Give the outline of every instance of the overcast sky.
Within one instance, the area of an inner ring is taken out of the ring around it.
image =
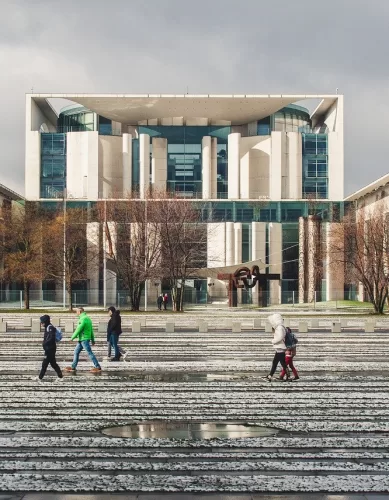
[[[389,0],[327,0],[320,2],[309,0],[195,0],[148,0],[144,2],[129,0],[0,0],[0,81],[1,109],[0,132],[0,182],[23,195],[24,191],[24,94],[33,88],[35,93],[111,93],[185,93],[189,86],[189,93],[308,94],[335,93],[336,87],[345,97],[345,195],[349,194],[388,172],[389,142],[389,87],[388,40]]]

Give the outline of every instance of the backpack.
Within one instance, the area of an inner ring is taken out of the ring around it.
[[[49,326],[53,326],[55,329],[56,330],[55,337],[56,343],[60,342],[62,339],[62,332],[60,328],[59,327],[55,327],[54,325],[48,325],[48,327],[49,329]]]
[[[285,344],[286,348],[290,348],[295,347],[298,342],[298,341],[297,337],[293,334],[292,330],[288,327],[285,327]]]

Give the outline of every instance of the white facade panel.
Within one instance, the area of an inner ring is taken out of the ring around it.
[[[139,158],[140,180],[140,198],[144,199],[148,192],[150,187],[150,136],[147,134],[140,134],[139,139]]]
[[[344,200],[344,162],[342,133],[338,132],[329,132],[328,135],[328,199],[334,201]]]
[[[26,134],[25,168],[25,197],[29,200],[38,200],[40,197],[40,187],[41,165],[41,134],[36,131],[27,131]]]
[[[226,266],[232,265],[235,264],[235,244],[234,223],[232,222],[226,222],[226,241],[225,245],[226,257]]]
[[[129,196],[132,191],[132,134],[124,133],[122,137],[122,156],[123,174],[122,172],[123,180],[123,197]]]
[[[285,197],[291,199],[302,199],[302,138],[300,133],[296,132],[287,132],[288,166],[288,181],[287,192]]]
[[[209,136],[204,136],[202,139],[202,199],[210,199],[212,196],[212,138]]]
[[[270,187],[269,191],[270,199],[277,201],[282,199],[282,187],[283,183],[282,179],[286,176],[286,132],[271,132],[271,149],[270,172],[270,179],[269,183]]]
[[[242,223],[234,223],[234,241],[235,239],[234,246],[234,264],[238,264],[242,262]]]
[[[87,198],[91,200],[97,200],[99,196],[99,165],[98,161],[99,149],[99,137],[97,132],[87,132],[72,132],[67,134],[67,156],[66,160],[67,170],[67,196],[75,198]],[[87,192],[86,194],[84,188],[85,182],[87,187]]]
[[[99,153],[98,157],[99,171],[99,198],[123,198],[123,141],[122,137],[116,136],[109,136],[99,135]]]
[[[152,182],[153,188],[159,190],[164,191],[166,190],[167,176],[167,139],[161,138],[152,138]]]
[[[280,274],[282,280],[282,264],[283,260],[282,243],[282,223],[269,223],[269,257],[270,273]],[[281,303],[281,282],[273,280],[270,283],[270,298],[271,304],[276,304]]]
[[[240,191],[240,149],[241,133],[233,133],[228,135],[228,199],[239,199]]]

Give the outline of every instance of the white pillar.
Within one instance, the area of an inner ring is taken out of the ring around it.
[[[242,261],[242,223],[234,223],[234,240],[235,242],[234,247],[235,245],[234,254],[234,264],[240,264]]]
[[[97,305],[99,302],[99,249],[99,236],[100,226],[98,222],[94,222],[90,223],[87,223],[87,272],[89,300],[88,303],[91,305]]]
[[[122,149],[123,163],[123,197],[130,196],[132,191],[132,135],[127,133],[123,133],[122,139],[123,143]]]
[[[217,138],[212,138],[211,143],[211,198],[216,200],[217,196]]]
[[[344,172],[343,149],[343,143],[342,134],[339,132],[329,132],[328,137],[328,200],[337,201],[343,200],[344,196]]]
[[[266,262],[266,223],[260,222],[252,222],[252,260],[256,260],[261,259],[264,265]],[[258,303],[258,284],[252,290],[253,303],[256,304]],[[265,269],[260,272],[264,273]]]
[[[222,267],[226,265],[226,250],[225,246],[226,240],[226,224],[222,222],[220,223],[207,223],[207,267]],[[226,286],[224,281],[220,281],[214,278],[208,278],[208,282],[214,284],[208,287],[208,292],[210,296],[226,297]]]
[[[228,135],[228,199],[239,199],[240,187],[240,149],[241,133],[233,133]]]
[[[270,273],[280,274],[281,279],[282,277],[282,263],[283,259],[282,246],[282,223],[269,223],[269,255]],[[270,294],[271,304],[281,304],[281,281],[272,280],[270,283]]]
[[[286,195],[287,198],[297,200],[302,198],[302,172],[303,168],[302,163],[302,137],[300,133],[296,132],[287,133],[288,150],[289,154],[288,157],[289,162],[288,175],[288,187]]]
[[[164,191],[166,190],[167,174],[167,139],[163,138],[152,138],[152,184],[154,188],[158,190]]]
[[[335,300],[340,300],[344,298],[344,267],[342,263],[336,262],[332,256],[333,255],[334,233],[340,227],[340,223],[326,223],[326,241],[327,245],[326,252],[327,257],[326,262],[325,276],[326,278],[326,301]]]
[[[149,189],[150,185],[150,136],[147,134],[140,134],[139,139],[139,157],[140,179],[140,198],[144,199]]]
[[[232,222],[226,222],[226,266],[232,265],[235,264],[235,242],[234,227],[234,223]]]
[[[40,132],[27,130],[26,133],[25,166],[25,195],[28,200],[38,200],[40,196],[41,156],[41,136]]]
[[[202,199],[210,199],[212,187],[211,188],[212,180],[212,138],[209,136],[204,136],[202,140]]]
[[[286,160],[286,132],[272,132],[271,137],[271,148],[270,171],[270,178],[269,183],[270,199],[278,201],[282,199],[283,174],[285,174],[286,166],[285,168]]]

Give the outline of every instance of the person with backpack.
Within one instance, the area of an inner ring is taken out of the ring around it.
[[[107,327],[107,335],[108,349],[107,356],[110,361],[119,361],[122,353],[124,356],[125,352],[118,344],[119,337],[122,332],[120,311],[113,306],[109,306],[108,310],[110,317]],[[111,351],[112,347],[114,350],[114,358],[111,359]]]
[[[45,353],[45,356],[42,362],[41,370],[38,379],[42,380],[45,374],[49,364],[50,364],[57,374],[58,378],[60,379],[64,378],[62,372],[56,360],[56,341],[57,343],[56,335],[57,331],[55,327],[51,324],[49,315],[44,315],[40,317],[40,322],[44,329],[44,333],[42,345]]]
[[[79,316],[79,321],[76,329],[71,338],[71,340],[77,340],[78,342],[74,352],[73,362],[71,366],[64,369],[67,371],[75,372],[79,361],[79,355],[84,348],[95,367],[90,371],[96,373],[102,371],[99,363],[91,348],[95,343],[95,339],[91,320],[82,307],[77,308],[77,313]]]
[[[285,358],[286,345],[285,344],[286,329],[283,325],[283,318],[278,312],[268,317],[268,321],[272,327],[273,335],[272,343],[275,350],[275,355],[273,359],[272,367],[269,374],[264,378],[270,382],[271,381],[279,363],[280,363],[285,371],[286,375],[286,380],[289,380]],[[284,378],[280,376],[279,379],[284,381]]]
[[[285,339],[286,350],[285,353],[285,359],[287,367],[293,372],[294,378],[291,380],[299,380],[299,376],[297,371],[294,365],[293,360],[296,354],[298,339],[289,327],[285,327],[286,332]],[[283,368],[280,374],[280,378],[283,378],[287,372]]]

